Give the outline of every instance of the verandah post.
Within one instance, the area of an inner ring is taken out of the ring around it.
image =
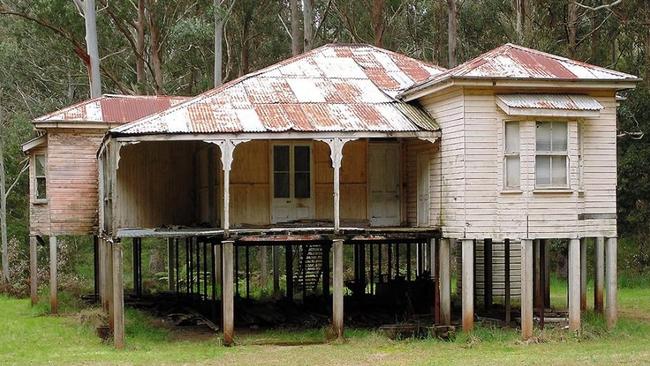
[[[338,339],[342,339],[344,335],[344,326],[343,322],[344,316],[343,276],[343,239],[333,239],[333,300],[332,307],[333,311],[332,318],[332,325],[334,333]]]
[[[234,241],[230,240],[222,241],[223,254],[222,252],[222,268],[223,272],[222,277],[223,281],[222,288],[222,312],[223,342],[225,346],[230,346],[234,344],[234,296],[233,291],[234,269],[233,265],[234,245]]]
[[[37,249],[37,239],[34,235],[29,237],[30,243],[30,290],[31,304],[34,305],[38,303],[38,280]]]
[[[604,290],[605,268],[605,237],[597,237],[595,245],[595,259],[594,263],[595,267],[594,288],[594,310],[597,312],[602,314],[604,310]]]
[[[473,330],[474,322],[474,239],[462,239],[462,327],[463,331],[468,332]]]
[[[617,320],[617,238],[611,237],[606,239],[605,253],[606,269],[605,275],[606,291],[606,306],[605,310],[606,324],[609,329],[613,328],[616,324]]]
[[[124,309],[123,271],[123,252],[121,243],[112,243],[112,278],[113,314],[113,326],[114,344],[115,348],[120,349],[124,348],[125,338]]]
[[[568,301],[569,313],[569,330],[574,331],[578,331],[580,328],[581,319],[580,308],[580,239],[571,239],[569,243],[568,259],[569,269],[568,273],[569,277],[569,297]]]
[[[534,269],[533,256],[533,240],[529,239],[521,239],[521,326],[522,338],[525,340],[531,338],[533,334],[533,273]]]
[[[438,266],[439,264],[440,300],[440,316],[442,325],[451,325],[451,287],[450,264],[450,244],[454,239],[442,238],[439,242],[438,255],[439,261]]]
[[[53,315],[58,313],[58,309],[57,274],[57,237],[52,235],[49,239],[50,259],[50,311]]]

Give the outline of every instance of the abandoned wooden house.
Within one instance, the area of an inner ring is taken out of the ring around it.
[[[56,235],[90,233],[99,237],[96,263],[99,297],[110,316],[116,347],[124,343],[123,244],[132,242],[136,258],[143,238],[167,239],[169,292],[198,299],[219,314],[226,344],[233,343],[237,299],[242,275],[249,294],[249,249],[270,246],[274,294],[305,301],[319,282],[324,311],[330,311],[334,334],[343,337],[344,304],[352,304],[346,293],[373,301],[387,291],[421,301],[411,305],[431,314],[434,324],[444,326],[452,324],[451,275],[452,245],[460,243],[460,323],[466,332],[473,328],[477,299],[486,309],[499,297],[509,324],[511,298],[519,297],[522,337],[531,338],[535,314],[543,324],[544,309],[549,307],[548,239],[568,241],[569,328],[579,330],[581,311],[586,305],[586,243],[595,242],[595,309],[604,312],[610,327],[616,322],[616,91],[635,87],[637,77],[510,44],[505,45],[449,70],[371,46],[330,44],[247,75],[191,99],[142,118],[114,127],[105,123],[88,138],[75,123],[46,125],[48,120],[64,121],[59,112],[34,121],[37,128],[46,130],[48,136],[26,146],[32,155],[32,236],[50,236],[51,254],[56,255]],[[345,281],[344,247],[354,252],[353,278]],[[56,139],[55,131],[77,134],[78,138]],[[133,273],[136,292],[142,287],[137,268]],[[94,126],[87,116],[79,116],[80,125]],[[76,170],[84,170],[83,178],[75,178]]]

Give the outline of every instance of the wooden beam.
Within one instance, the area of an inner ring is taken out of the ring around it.
[[[472,331],[474,326],[474,239],[462,239],[462,327],[463,331],[468,332]]]
[[[222,256],[223,283],[222,288],[222,312],[223,344],[226,346],[230,346],[234,345],[234,296],[233,291],[234,269],[233,263],[234,251],[234,241],[228,240],[222,242],[223,251]]]
[[[606,305],[605,312],[606,324],[609,329],[612,329],[617,324],[617,238],[613,237],[606,239],[605,250],[605,254],[606,270],[605,274],[606,294]]]
[[[525,341],[533,336],[533,274],[534,270],[533,257],[533,240],[529,239],[522,239],[521,242],[521,320],[521,327],[522,337]]]
[[[581,325],[580,302],[580,239],[571,239],[569,243],[568,259],[569,271],[568,273],[569,277],[569,299],[568,303],[569,319],[569,330],[574,331],[579,331]]]
[[[343,273],[343,239],[335,239],[333,242],[333,300],[332,307],[333,311],[332,318],[332,325],[334,333],[338,339],[342,339],[344,336],[344,301],[343,288],[344,284]]]
[[[121,243],[114,243],[112,246],[112,277],[113,313],[113,328],[114,344],[115,348],[120,349],[124,348],[125,342],[124,300],[123,279],[123,252]]]
[[[506,238],[504,242],[504,294],[505,320],[506,326],[510,327],[511,319],[511,286],[510,282],[511,278],[510,273],[511,273],[510,268],[510,240]]]
[[[58,262],[57,253],[57,236],[50,236],[49,240],[50,258],[50,310],[51,314],[57,314],[58,312],[57,273],[57,266]]]
[[[442,238],[439,242],[438,255],[439,260],[440,304],[440,316],[442,325],[451,325],[451,283],[450,260],[450,246],[454,239]]]
[[[37,238],[34,235],[29,237],[30,252],[30,290],[31,304],[35,306],[38,302],[38,275],[37,252]]]
[[[603,314],[604,310],[604,295],[605,263],[605,237],[597,237],[595,245],[595,259],[594,264],[595,268],[594,285],[594,308],[596,312]]]

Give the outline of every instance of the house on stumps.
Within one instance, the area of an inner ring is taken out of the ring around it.
[[[569,244],[569,329],[579,330],[581,311],[586,305],[586,247],[593,240],[596,249],[595,308],[604,312],[609,326],[616,322],[616,91],[635,87],[637,77],[507,43],[449,71],[372,45],[330,44],[247,75],[167,109],[109,130],[98,148],[99,215],[98,278],[101,301],[111,316],[117,346],[124,342],[123,247],[128,242],[138,249],[142,238],[163,238],[169,249],[169,291],[211,309],[222,325],[225,344],[232,344],[238,312],[246,306],[239,289],[243,280],[248,298],[250,283],[249,252],[258,248],[271,247],[274,294],[307,302],[311,294],[325,300],[320,307],[329,313],[335,335],[343,337],[344,308],[392,311],[404,306],[414,312],[431,314],[431,322],[446,327],[459,318],[465,331],[471,331],[476,312],[490,310],[494,300],[500,300],[510,323],[510,298],[519,297],[522,337],[532,337],[534,310],[542,319],[548,302],[548,240],[561,239]],[[452,246],[460,242],[460,314],[452,314],[451,295]],[[346,266],[353,266],[354,278],[345,278]],[[344,251],[351,251],[354,263],[346,263]],[[134,272],[135,288],[141,288],[139,273]]]

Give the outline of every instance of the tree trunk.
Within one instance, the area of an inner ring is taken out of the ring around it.
[[[223,53],[223,38],[224,16],[224,10],[221,5],[222,0],[214,0],[215,15],[214,46],[214,52],[215,56],[214,61],[214,87],[222,86],[222,75]]]
[[[577,6],[575,0],[570,0],[568,5],[567,24],[568,50],[570,58],[574,59],[576,58],[577,40]]]
[[[448,10],[448,64],[449,68],[455,67],[457,64],[457,40],[458,16],[458,12],[456,0],[447,0]]]
[[[302,52],[301,47],[301,38],[299,17],[300,19],[298,4],[298,0],[290,0],[291,22],[291,37],[292,55],[294,56],[298,55]]]
[[[148,25],[150,34],[151,52],[151,58],[153,69],[155,85],[155,90],[156,94],[163,94],[163,82],[160,39],[160,31],[156,23],[153,8],[153,0],[149,0],[147,13],[148,17]]]
[[[650,86],[650,4],[647,0],[645,3],[645,36],[644,41],[645,63],[645,75],[644,80],[645,84]]]
[[[243,26],[242,35],[242,43],[240,57],[240,72],[239,77],[247,74],[249,70],[249,34],[250,22],[246,21]]]
[[[306,52],[312,49],[313,33],[313,13],[312,15],[313,7],[313,0],[303,0],[303,14],[304,20],[303,18],[304,36],[304,51]]]
[[[385,0],[373,0],[372,15],[373,28],[374,38],[374,45],[378,47],[383,47],[383,36],[385,28],[384,19],[384,12]]]
[[[8,243],[7,236],[6,207],[6,189],[5,184],[6,177],[4,161],[4,133],[2,123],[2,111],[0,108],[0,229],[2,244],[2,280],[0,283],[9,283]]]
[[[85,25],[86,31],[86,44],[90,62],[89,68],[90,90],[90,94],[91,98],[100,97],[102,93],[101,88],[100,63],[98,47],[96,23],[96,11],[95,0],[84,0],[85,9],[84,10]]]
[[[136,78],[138,83],[145,83],[145,67],[144,63],[145,41],[145,0],[138,0],[138,17],[136,25],[137,34],[136,43],[136,51],[140,54],[136,58]]]
[[[524,0],[515,0],[515,9],[516,15],[515,19],[516,23],[515,29],[516,27],[517,41],[521,44],[524,40],[524,30],[525,8],[525,4]]]

